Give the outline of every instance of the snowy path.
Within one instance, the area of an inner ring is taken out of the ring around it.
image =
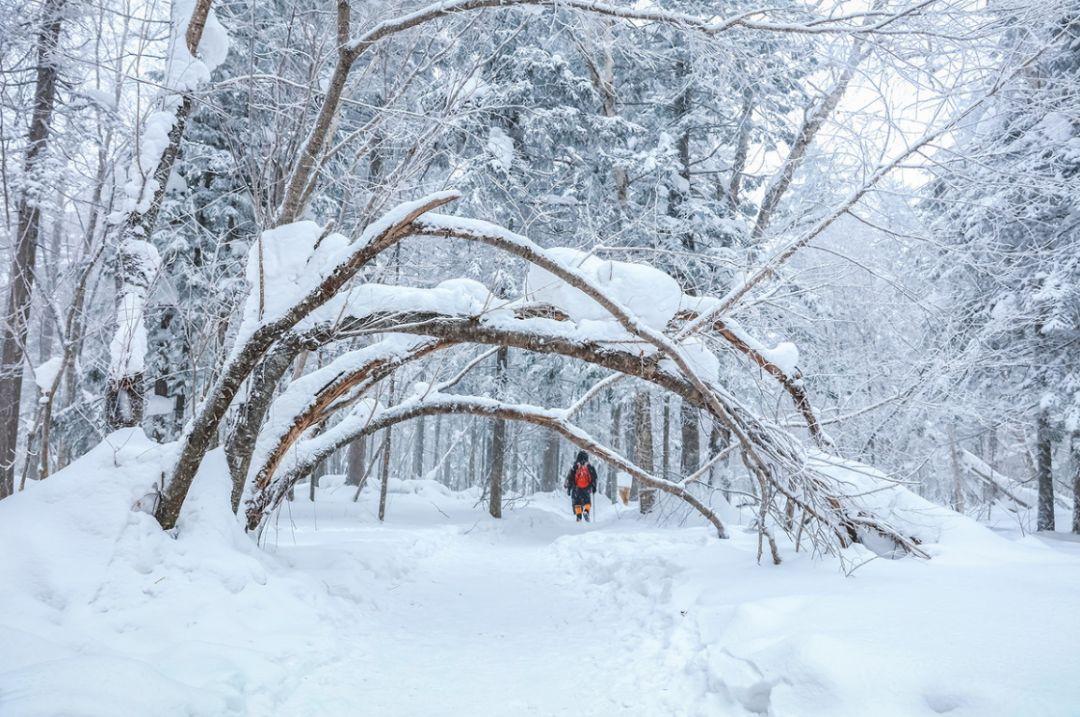
[[[785,549],[783,567],[755,564],[756,537],[734,526],[730,541],[717,541],[706,528],[640,518],[632,511],[607,506],[598,525],[578,525],[569,519],[564,496],[538,496],[497,522],[483,514],[473,494],[452,494],[430,481],[393,482],[388,521],[378,524],[372,490],[353,503],[348,492],[328,485],[314,505],[298,495],[256,548],[227,508],[228,483],[222,462],[214,471],[222,480],[195,486],[178,536],[164,535],[150,516],[130,510],[132,492],[124,481],[85,480],[82,475],[115,475],[116,455],[102,449],[73,469],[0,506],[0,537],[21,549],[0,553],[0,710],[2,717],[228,716],[341,717],[357,715],[660,715],[676,717],[935,717],[1080,716],[1080,620],[1074,607],[1080,590],[1080,544],[1065,537],[996,535],[970,521],[956,520],[930,561],[873,561],[847,579],[835,563]],[[49,538],[19,542],[30,533]]]
[[[392,523],[346,530],[298,530],[295,546],[280,548],[280,555],[300,567],[309,566],[334,590],[349,592],[341,577],[378,561],[381,570],[407,556],[414,565],[379,589],[379,595],[356,596],[356,617],[337,626],[340,636],[326,662],[302,676],[292,694],[278,708],[281,714],[478,715],[533,714],[615,715],[640,714],[644,701],[654,704],[686,702],[677,692],[681,675],[665,670],[656,638],[671,627],[643,601],[636,612],[583,577],[571,550],[592,528],[553,516],[541,527],[510,534],[489,524],[455,527]],[[364,614],[372,603],[379,607],[375,614]],[[666,589],[661,575],[658,594]]]

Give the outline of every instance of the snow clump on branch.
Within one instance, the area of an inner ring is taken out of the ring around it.
[[[677,281],[666,273],[649,265],[601,259],[571,247],[546,249],[546,255],[565,267],[575,270],[590,283],[624,306],[640,320],[653,329],[664,330],[679,310],[682,291]],[[597,302],[540,267],[530,264],[526,280],[526,294],[535,302],[549,304],[563,311],[575,321],[586,320],[614,321],[612,315]]]

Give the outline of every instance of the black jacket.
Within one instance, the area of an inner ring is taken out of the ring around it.
[[[564,488],[569,492],[576,487],[576,482],[575,477],[579,463],[575,463],[571,468],[564,482]],[[597,489],[597,474],[595,468],[590,464],[586,463],[590,477],[590,482],[587,490],[591,493],[595,493]]]

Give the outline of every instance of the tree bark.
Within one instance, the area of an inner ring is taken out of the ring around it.
[[[433,444],[434,465],[437,466],[436,480],[444,483],[446,467],[446,461],[443,460],[442,449],[442,426],[443,416],[436,416],[433,440]]]
[[[739,122],[738,136],[735,153],[733,158],[730,178],[726,193],[729,215],[736,216],[739,207],[741,187],[747,159],[750,134],[753,124],[754,95],[752,86],[748,83],[743,90]]]
[[[422,418],[416,422],[416,426],[413,441],[412,473],[414,479],[419,479],[424,477],[425,460],[425,420]]]
[[[1071,449],[1073,458],[1073,483],[1072,487],[1073,491],[1072,533],[1080,536],[1080,433],[1073,432]]]
[[[670,480],[670,395],[665,395],[663,404],[662,419],[662,448],[661,453],[662,457],[661,476],[666,480]]]
[[[963,472],[956,436],[955,424],[950,422],[948,430],[948,435],[950,455],[953,477],[953,494],[952,499],[953,505],[953,509],[959,513],[963,513],[965,509],[963,487],[964,489]]]
[[[380,490],[378,508],[378,518],[380,522],[384,521],[386,509],[390,463],[392,443],[392,427],[388,426],[384,430],[382,442],[382,449],[380,472]]]
[[[1038,493],[1037,520],[1037,529],[1041,531],[1055,531],[1055,516],[1052,467],[1052,437],[1048,417],[1045,412],[1040,411],[1037,419],[1036,434],[1037,477]]]
[[[700,451],[699,424],[697,408],[688,402],[683,400],[680,407],[682,452],[680,465],[681,474],[684,478],[694,473],[700,465]]]
[[[257,436],[278,385],[286,372],[301,350],[301,342],[295,334],[290,333],[276,346],[270,350],[253,370],[249,383],[247,397],[237,412],[226,437],[225,452],[232,479],[231,503],[234,513],[238,510],[243,493]]]
[[[13,492],[17,445],[20,431],[20,410],[27,332],[31,308],[36,255],[41,225],[41,197],[32,195],[29,189],[20,196],[17,214],[15,242],[9,276],[10,285],[0,344],[0,500]],[[37,65],[33,105],[29,127],[24,168],[25,176],[33,178],[41,171],[42,162],[46,155],[51,132],[58,76],[56,61],[63,16],[64,0],[45,0],[41,15],[41,23],[36,45]]]
[[[610,437],[610,442],[613,449],[619,451],[623,449],[622,432],[622,405],[620,401],[615,399],[612,404],[612,425]],[[617,469],[614,465],[609,463],[607,471],[607,497],[612,501],[616,500],[618,488]]]
[[[502,518],[502,502],[503,486],[505,478],[506,420],[500,417],[494,421],[490,451],[489,498],[489,513],[493,518]],[[495,377],[496,391],[496,398],[502,399],[505,393],[507,376],[508,348],[504,346],[500,348],[496,355],[496,373]]]
[[[634,447],[634,462],[644,470],[648,472],[653,472],[653,436],[651,394],[646,391],[638,391],[634,396],[633,401],[635,442]],[[641,514],[648,514],[653,510],[655,502],[655,488],[642,483],[638,487],[639,510]]]
[[[546,431],[541,466],[541,490],[547,492],[554,491],[559,488],[560,467],[559,462],[559,435],[553,431]]]
[[[347,455],[347,463],[345,484],[351,486],[359,486],[364,477],[366,469],[367,454],[367,450],[366,438],[362,437],[355,440],[349,444]]]

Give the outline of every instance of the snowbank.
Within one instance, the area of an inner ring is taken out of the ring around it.
[[[326,596],[285,575],[242,531],[228,507],[229,483],[221,450],[209,454],[191,489],[175,537],[163,532],[151,515],[140,509],[154,495],[154,484],[175,458],[175,445],[156,445],[138,428],[114,432],[73,464],[0,504],[0,542],[10,548],[0,552],[0,714],[10,716],[154,714],[159,715],[210,715],[243,714],[274,696],[275,684],[288,685],[290,656],[295,647],[325,631],[314,617],[307,617]],[[259,640],[266,622],[295,626],[301,631],[289,642]]]
[[[386,522],[377,521],[378,483],[371,480],[356,503],[341,476],[325,476],[312,503],[301,490],[266,529],[261,550],[242,532],[228,507],[229,482],[220,450],[208,456],[192,487],[175,537],[162,532],[140,506],[176,453],[173,445],[156,445],[137,429],[116,432],[73,465],[0,505],[0,639],[0,713],[7,717],[68,715],[443,714],[727,715],[793,717],[956,715],[966,717],[1072,717],[1079,702],[1080,624],[1068,609],[1080,588],[1080,544],[1034,536],[1011,542],[889,483],[861,465],[818,454],[811,458],[840,485],[923,531],[934,560],[871,561],[846,578],[832,561],[814,560],[782,541],[783,566],[756,565],[756,535],[731,524],[732,539],[720,542],[692,518],[686,524],[664,497],[652,519],[597,496],[594,524],[574,523],[564,492],[542,493],[511,503],[501,521],[487,517],[479,489],[455,492],[431,480],[390,480]],[[568,690],[565,664],[574,659],[590,665],[589,703]]]

